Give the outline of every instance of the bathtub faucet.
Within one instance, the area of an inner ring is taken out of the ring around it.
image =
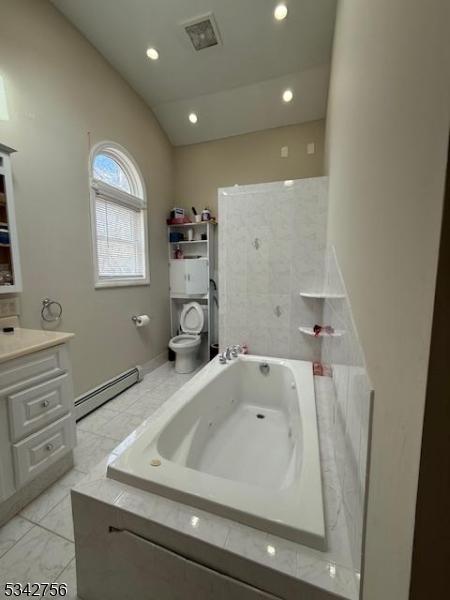
[[[237,358],[238,354],[242,351],[242,347],[239,345],[231,345],[226,348],[224,352],[222,352],[219,356],[219,362],[222,364],[226,364],[227,361],[231,361],[233,358]]]
[[[232,360],[233,358],[237,358],[238,355],[242,348],[238,345],[232,345],[227,347],[225,351],[225,355],[227,360]]]
[[[238,354],[242,352],[242,347],[238,344],[239,345],[235,345],[231,346],[231,357],[233,358],[237,358]]]
[[[225,352],[223,352],[219,354],[219,363],[222,364],[226,364],[227,362],[227,361],[226,357]]]

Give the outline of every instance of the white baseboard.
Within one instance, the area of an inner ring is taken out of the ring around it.
[[[134,367],[96,387],[75,399],[75,414],[76,420],[78,420],[128,388],[139,381],[140,372],[138,367]]]
[[[144,376],[156,369],[167,361],[167,351],[164,351],[143,365],[139,365],[111,379],[96,387],[75,399],[75,412],[76,420],[78,420],[124,391],[136,383],[142,380]]]

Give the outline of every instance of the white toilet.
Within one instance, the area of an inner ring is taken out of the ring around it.
[[[184,305],[180,317],[180,327],[183,333],[172,338],[169,343],[169,348],[174,351],[176,355],[175,366],[176,373],[191,373],[197,366],[196,359],[201,340],[200,332],[204,331],[205,319],[205,307],[196,302],[191,302]]]

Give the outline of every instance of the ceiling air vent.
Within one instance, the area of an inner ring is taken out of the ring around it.
[[[198,51],[221,44],[218,29],[212,14],[209,14],[185,23],[181,26],[183,26],[195,50]]]

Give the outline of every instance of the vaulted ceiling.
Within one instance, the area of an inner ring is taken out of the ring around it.
[[[64,14],[146,101],[175,145],[182,145],[321,118],[325,116],[336,0],[285,0],[289,13],[283,21],[274,20],[275,0],[52,0],[53,4]],[[182,25],[212,12],[219,34],[219,44],[199,51],[195,51]],[[280,97],[286,88],[292,89],[295,98],[287,104]],[[159,51],[159,60],[150,60],[145,53],[150,46]],[[198,114],[198,122],[194,125],[187,119],[190,112]]]

